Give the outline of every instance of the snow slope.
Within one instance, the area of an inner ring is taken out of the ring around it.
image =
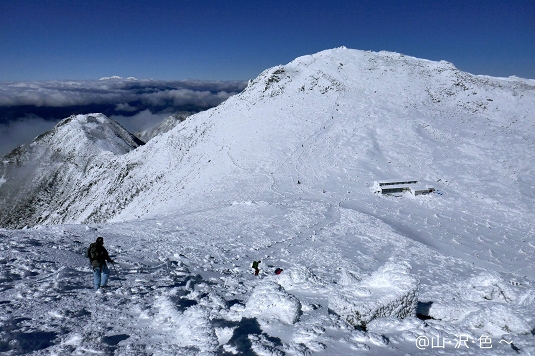
[[[86,225],[38,226],[33,230],[1,231],[12,247],[3,251],[4,330],[20,343],[2,346],[6,352],[106,353],[111,354],[317,354],[336,355],[359,354],[387,355],[410,354],[488,354],[480,337],[492,337],[493,354],[534,354],[534,203],[535,81],[518,78],[493,78],[468,74],[445,62],[434,62],[387,52],[373,53],[340,48],[298,58],[289,64],[265,70],[244,91],[213,109],[192,116],[169,132],[157,136],[143,146],[89,169],[74,184],[67,210],[51,209],[48,215],[21,217],[16,226],[58,223],[81,223]],[[98,234],[103,235],[119,264],[123,287],[95,297],[81,253]],[[371,193],[374,179],[416,177],[435,186],[443,195],[384,197]],[[35,257],[54,248],[79,254],[70,260],[40,260]],[[446,341],[444,349],[416,344],[424,338]],[[45,282],[46,272],[62,266],[73,272],[49,275],[56,282]],[[26,333],[38,333],[48,346],[29,343]],[[260,279],[251,274],[250,263],[262,259]],[[461,336],[470,338],[470,350],[454,347]],[[53,300],[57,312],[38,318]],[[13,179],[7,169],[0,191]],[[25,295],[47,296],[27,304]],[[281,275],[272,274],[276,266],[285,269]]]

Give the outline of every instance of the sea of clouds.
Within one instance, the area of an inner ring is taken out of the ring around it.
[[[160,80],[110,77],[97,80],[18,82],[0,82],[0,156],[4,155],[20,145],[28,143],[38,135],[53,128],[60,120],[73,114],[102,113],[119,122],[132,133],[152,127],[170,114],[181,111],[199,112],[218,105],[229,97],[242,91],[247,85],[247,81],[210,81],[188,80],[165,81]]]

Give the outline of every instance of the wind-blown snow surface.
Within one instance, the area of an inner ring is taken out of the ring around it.
[[[193,116],[145,145],[77,176],[68,209],[39,215],[40,223],[87,223],[16,231],[2,230],[7,246],[2,252],[3,350],[67,353],[101,352],[111,354],[304,354],[316,352],[329,355],[366,354],[498,354],[535,353],[534,222],[535,170],[534,146],[535,80],[475,76],[460,71],[448,62],[433,62],[387,52],[373,53],[340,48],[297,59],[287,65],[271,68],[250,83],[246,90],[213,109]],[[104,236],[119,265],[123,287],[96,296],[90,289],[90,273],[81,254],[99,233]],[[433,184],[443,195],[383,197],[371,193],[373,179],[416,177]],[[250,274],[252,260],[262,260],[260,279]],[[461,337],[469,338],[469,350],[454,347]],[[19,221],[17,226],[37,224],[35,216]],[[481,336],[492,338],[492,351],[480,346],[489,346]],[[276,266],[285,269],[281,275],[272,274]],[[365,325],[366,331],[353,328],[355,324]],[[444,348],[431,347],[444,340]],[[9,171],[1,178],[9,183]]]

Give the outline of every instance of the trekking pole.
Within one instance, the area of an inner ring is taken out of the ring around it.
[[[117,270],[115,266],[115,263],[112,263],[112,266],[116,274],[118,280],[119,280],[121,288],[122,287],[123,287],[122,283],[120,279],[120,277]]]

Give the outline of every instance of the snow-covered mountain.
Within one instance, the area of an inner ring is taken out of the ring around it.
[[[28,224],[38,224],[43,220],[54,221],[55,217],[68,213],[71,202],[83,194],[77,183],[84,179],[88,173],[106,167],[117,157],[126,154],[144,143],[128,132],[117,123],[100,114],[72,116],[61,121],[54,129],[39,136],[30,144],[21,146],[2,158],[3,168],[3,179],[0,184],[0,204],[4,207],[0,216],[0,225],[5,226],[22,227]]]
[[[69,210],[46,207],[47,214],[42,212],[8,226],[18,227],[40,223],[90,222],[132,219],[171,211],[196,209],[205,204],[226,203],[236,200],[288,196],[336,201],[369,198],[369,187],[375,179],[410,176],[433,182],[451,196],[483,202],[487,208],[507,207],[519,212],[530,212],[535,194],[532,187],[535,177],[532,153],[535,134],[533,125],[534,81],[512,78],[503,79],[471,75],[458,70],[450,63],[423,60],[388,52],[374,53],[340,48],[302,57],[286,65],[266,70],[241,93],[216,108],[194,115],[184,124],[139,149],[87,170],[83,178],[70,188]],[[7,163],[4,179],[11,180]],[[6,183],[0,191],[13,187]],[[40,200],[40,204],[47,205],[47,200]],[[64,149],[73,150],[69,143]],[[86,154],[77,160],[85,161]]]
[[[189,116],[195,113],[193,112],[181,112],[173,114],[167,117],[161,122],[153,127],[149,129],[141,131],[135,133],[136,136],[144,142],[147,142],[156,136],[169,131],[183,121]]]
[[[534,353],[535,315],[535,202],[535,79],[479,77],[456,69],[451,63],[424,60],[389,52],[368,52],[339,48],[300,58],[262,72],[246,89],[215,108],[193,115],[166,133],[155,136],[145,145],[111,154],[99,149],[88,155],[81,140],[59,141],[81,131],[75,122],[89,122],[93,116],[79,116],[54,130],[66,129],[54,139],[64,151],[84,153],[58,159],[64,165],[59,169],[45,162],[26,173],[26,165],[15,151],[4,159],[0,198],[9,195],[0,214],[3,227],[35,226],[21,231],[0,230],[9,246],[0,250],[4,286],[2,319],[19,318],[4,328],[19,344],[0,343],[0,350],[47,351],[59,354],[94,352],[109,354],[190,354],[329,355],[366,354],[377,355],[466,353],[488,354],[489,344],[496,355]],[[84,268],[84,249],[100,234],[118,263],[122,286],[95,299]],[[373,193],[372,184],[376,179],[414,178],[434,186],[438,193],[425,196],[381,196]],[[19,176],[32,183],[42,176],[59,177],[82,166],[84,173],[27,184],[34,190],[17,190]],[[262,260],[260,277],[251,275],[251,261]],[[47,341],[49,346],[27,344],[30,337]],[[284,268],[280,276],[273,273],[276,267]],[[30,151],[31,162],[40,162]]]

